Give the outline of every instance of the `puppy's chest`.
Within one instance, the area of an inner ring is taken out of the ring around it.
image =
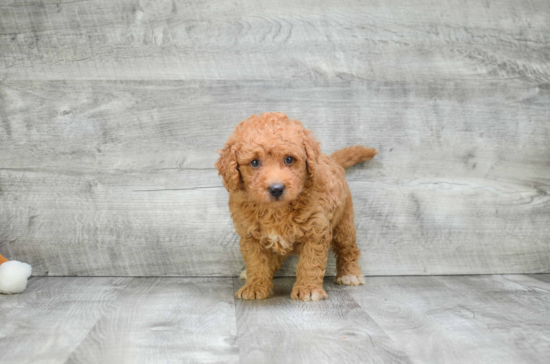
[[[296,249],[298,245],[298,236],[295,235],[287,231],[267,230],[262,230],[261,236],[259,241],[261,246],[268,250],[280,255],[285,255],[292,254]]]

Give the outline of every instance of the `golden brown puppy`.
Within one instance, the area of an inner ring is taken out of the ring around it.
[[[345,177],[344,169],[360,162],[372,159],[378,153],[375,149],[356,146],[340,150],[329,156],[321,153],[319,144],[298,120],[289,119],[285,114],[279,112],[254,115],[238,124],[222,150],[216,166],[230,195],[229,206],[236,229],[241,238],[240,247],[246,265],[247,283],[235,294],[240,299],[263,299],[269,296],[274,275],[289,254],[299,254],[299,262],[297,266],[297,279],[290,298],[308,301],[324,299],[328,296],[322,286],[329,248],[331,244],[337,259],[337,272],[336,283],[346,285],[365,284],[358,261],[360,252],[357,246],[352,199]]]

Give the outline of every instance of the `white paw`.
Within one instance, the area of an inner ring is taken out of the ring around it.
[[[240,274],[239,278],[242,280],[246,280],[247,278],[246,270],[247,269],[243,270]]]
[[[336,279],[336,283],[342,285],[352,286],[363,285],[365,284],[365,280],[363,276],[349,275],[344,275],[346,276],[337,277]]]

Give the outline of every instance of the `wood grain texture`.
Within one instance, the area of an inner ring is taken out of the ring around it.
[[[545,363],[548,357],[550,324],[548,309],[550,293],[548,284],[525,276],[466,276],[458,277],[369,277],[364,289],[350,291],[351,295],[395,342],[416,362],[458,363],[471,362],[496,363]]]
[[[301,79],[349,79],[401,81],[411,79],[437,80],[515,78],[524,78],[538,82],[550,81],[549,56],[550,26],[548,20],[550,5],[546,0],[531,0],[526,2],[508,1],[415,0],[403,5],[403,1],[303,0],[252,1],[248,0],[229,2],[222,0],[203,2],[185,0],[171,1],[111,1],[7,0],[2,2],[0,16],[0,79],[216,79],[232,80]]]
[[[476,322],[491,331],[492,335],[509,347],[522,349],[521,356],[524,362],[544,364],[550,356],[550,284],[543,284],[538,280],[522,275],[502,275],[504,276],[477,277],[477,276],[454,280],[446,277],[442,278],[447,286],[455,291],[466,309],[473,313]]]
[[[265,300],[257,301],[235,300],[238,332],[238,343],[241,363],[309,363],[332,362],[359,363],[412,363],[409,359],[366,313],[359,306],[344,290],[334,290],[334,283],[325,281],[324,287],[329,295],[328,300],[313,302],[294,301],[289,298],[295,280],[291,278],[276,278],[274,281],[273,296]],[[234,277],[235,293],[244,282]]]
[[[367,275],[424,274],[530,273],[550,272],[550,76],[549,65],[550,3],[543,0],[517,1],[395,1],[240,1],[236,2],[156,1],[23,1],[0,2],[0,254],[32,263],[36,275],[237,276],[243,265],[227,207],[227,195],[213,169],[216,154],[237,122],[259,111],[284,111],[314,131],[327,153],[352,144],[365,144],[381,151],[373,161],[351,169],[347,175],[354,198],[362,267]],[[293,275],[295,259],[290,259],[279,274]],[[335,275],[334,260],[330,260],[327,272]]]
[[[185,275],[238,275],[243,264],[227,206],[227,195],[213,167],[216,154],[236,123],[248,115],[263,110],[286,110],[315,132],[327,153],[350,144],[364,144],[382,151],[374,160],[349,170],[348,179],[354,198],[359,242],[365,274],[444,274],[550,272],[550,195],[550,125],[546,116],[550,114],[549,91],[543,87],[515,83],[466,81],[447,84],[343,83],[337,86],[325,87],[310,83],[205,82],[5,81],[0,86],[4,101],[4,128],[0,128],[0,187],[1,253],[32,263],[37,275]],[[283,267],[282,275],[293,274],[295,258]],[[336,273],[331,259],[327,274]]]
[[[550,283],[550,275],[546,274],[530,274],[532,275],[527,275],[527,276],[532,278],[537,281],[542,281],[543,283],[541,284],[545,285],[546,283]]]
[[[234,363],[238,362],[238,349],[236,343],[236,321],[231,278],[198,279],[180,278],[134,278],[116,301],[114,307],[101,318],[65,363]]]
[[[26,292],[18,295],[0,295],[0,362],[4,364],[13,363],[63,363],[76,348],[103,315],[110,310],[113,302],[132,278],[88,278],[82,277],[77,279],[63,278],[34,278],[30,279]]]
[[[289,297],[294,278],[275,278],[274,297],[261,301],[245,301],[234,299],[233,294],[243,282],[230,278],[123,278],[101,277],[35,277],[30,280],[28,289],[20,295],[0,295],[0,363],[7,363],[197,363],[323,363],[327,362],[364,363],[546,363],[550,353],[550,274],[538,275],[397,277],[366,277],[366,286],[342,287],[327,279],[323,285],[329,294],[328,300],[319,302],[292,301]]]

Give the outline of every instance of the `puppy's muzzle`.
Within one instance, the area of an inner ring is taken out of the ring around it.
[[[285,189],[284,185],[280,184],[273,184],[268,187],[268,190],[271,195],[277,199],[283,194]]]

